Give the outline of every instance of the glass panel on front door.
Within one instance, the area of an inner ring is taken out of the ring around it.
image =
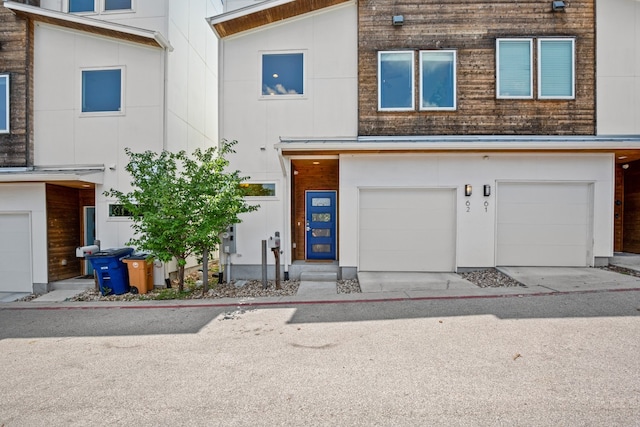
[[[312,260],[336,260],[336,223],[335,219],[336,215],[336,191],[308,191],[306,197],[306,258]]]

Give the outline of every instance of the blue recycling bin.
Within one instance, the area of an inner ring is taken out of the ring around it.
[[[101,294],[104,295],[114,294],[119,295],[126,293],[130,290],[127,265],[121,260],[127,257],[135,250],[132,248],[120,248],[118,249],[108,249],[102,250],[86,257],[90,261],[98,279]]]

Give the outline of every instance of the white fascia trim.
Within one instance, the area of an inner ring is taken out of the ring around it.
[[[292,2],[297,0],[268,0],[255,5],[248,6],[228,12],[213,16],[206,19],[209,24],[213,26],[213,25],[225,22],[268,9]]]
[[[71,23],[118,32],[135,36],[154,40],[163,48],[172,52],[173,48],[167,39],[159,31],[153,31],[95,19],[73,14],[59,12],[38,7],[15,2],[9,0],[5,0],[4,5],[7,9],[48,18],[57,19]]]
[[[640,135],[631,136],[587,136],[583,137],[537,136],[452,136],[430,137],[366,137],[335,139],[309,139],[281,138],[281,142],[274,146],[279,150],[311,151],[324,150],[347,151],[372,150],[381,151],[406,150],[415,150],[459,151],[498,150],[512,151],[527,150],[603,150],[626,149],[640,149]]]

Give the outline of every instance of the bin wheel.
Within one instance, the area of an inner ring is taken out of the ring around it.
[[[134,286],[131,286],[130,289],[130,293],[133,294],[138,294],[139,292],[138,288]]]

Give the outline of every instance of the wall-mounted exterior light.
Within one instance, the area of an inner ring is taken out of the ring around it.
[[[402,26],[404,23],[404,19],[403,15],[394,15],[392,19],[393,25],[396,26]]]
[[[555,12],[560,12],[565,11],[565,9],[566,5],[564,1],[552,1],[552,10]]]
[[[484,185],[483,189],[483,193],[485,197],[489,197],[491,194],[491,186],[489,185]]]
[[[468,197],[472,195],[472,185],[468,184],[466,184],[465,187],[465,196]]]

